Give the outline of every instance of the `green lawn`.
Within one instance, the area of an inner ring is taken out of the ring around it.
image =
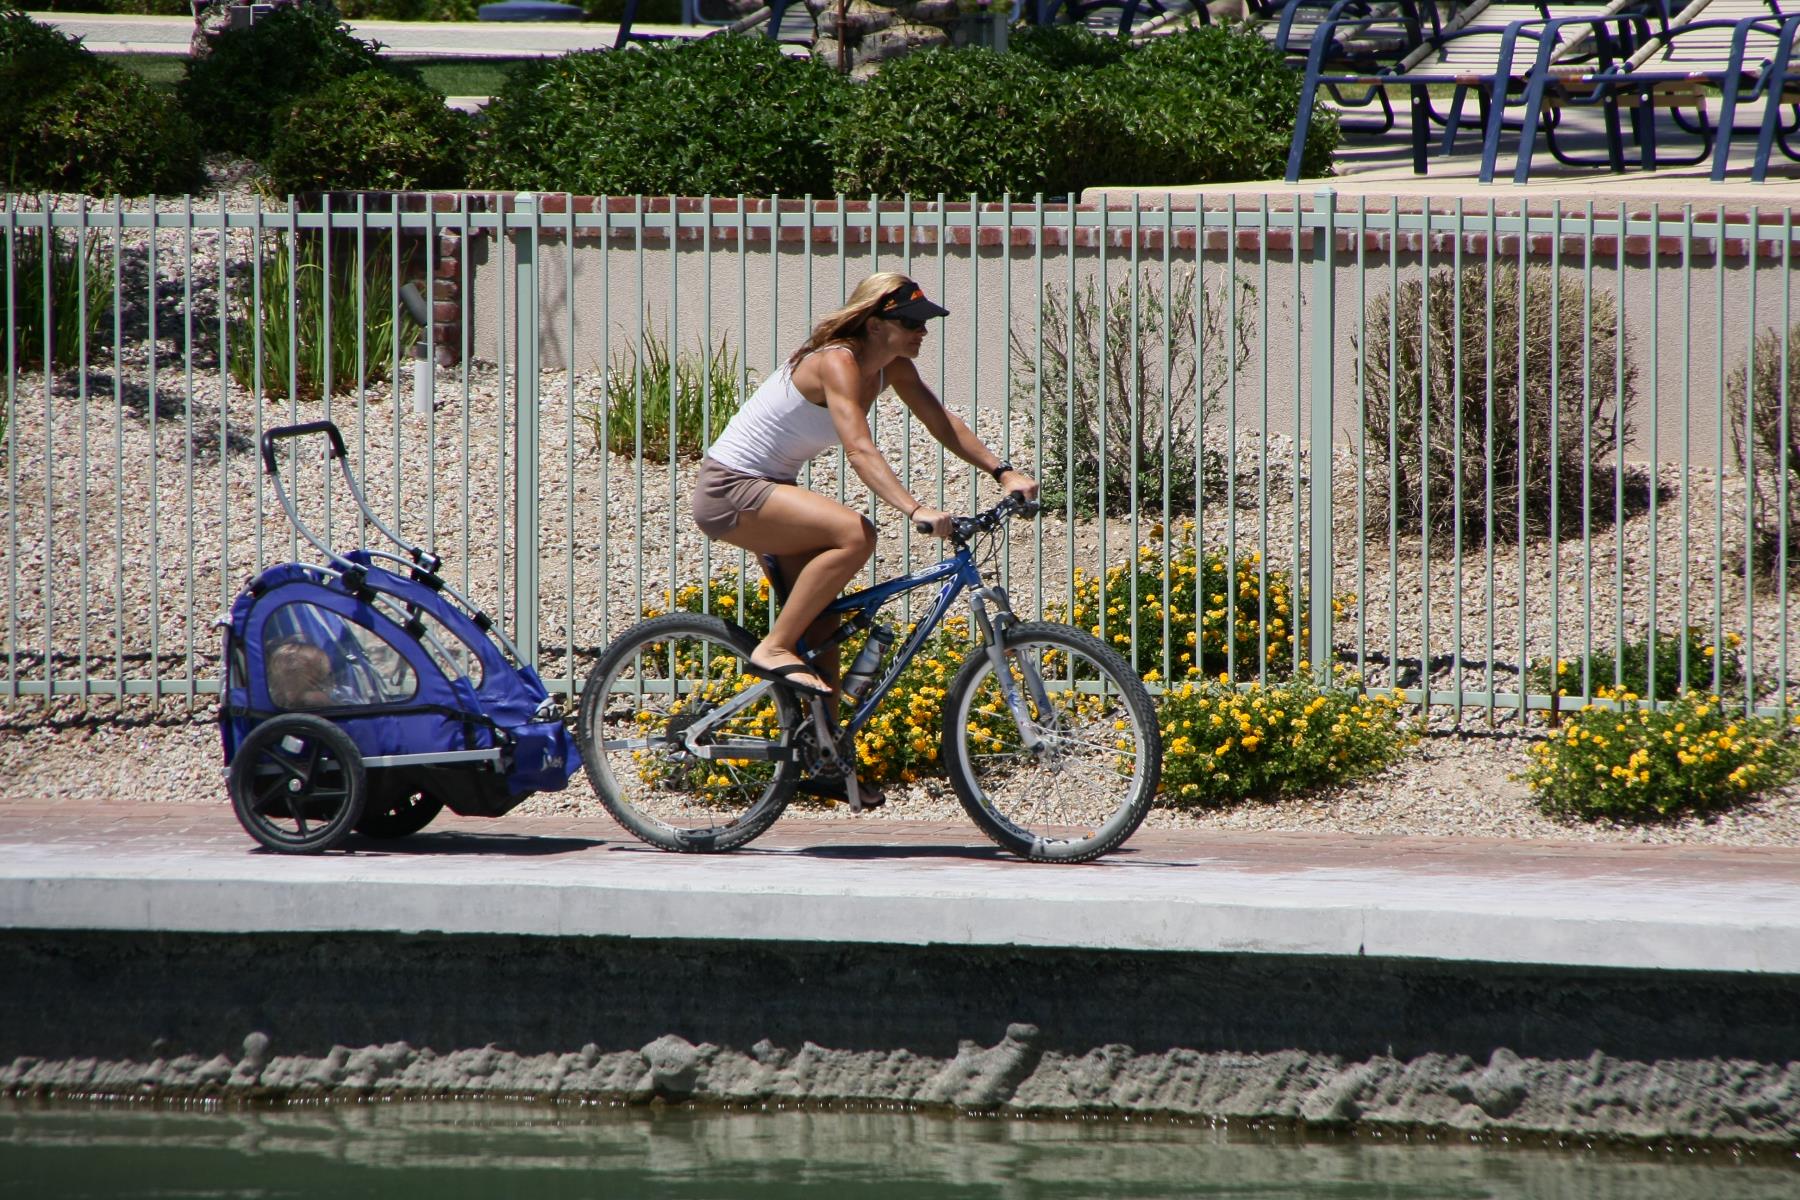
[[[511,69],[527,59],[464,59],[416,59],[402,60],[419,69],[427,84],[450,96],[488,96],[498,91]],[[182,78],[186,57],[178,55],[129,54],[113,57],[114,61],[135,71],[157,86],[173,88]]]

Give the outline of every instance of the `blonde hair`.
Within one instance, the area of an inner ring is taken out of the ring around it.
[[[832,343],[860,340],[866,333],[866,323],[887,296],[901,287],[915,282],[900,272],[877,272],[866,277],[855,288],[843,306],[822,318],[814,327],[810,336],[788,360],[789,367],[795,366],[808,355]]]

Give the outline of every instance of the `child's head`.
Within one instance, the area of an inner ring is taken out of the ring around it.
[[[279,708],[296,709],[325,707],[331,703],[332,661],[323,649],[298,638],[281,642],[272,647],[268,655],[268,682],[271,701]]]

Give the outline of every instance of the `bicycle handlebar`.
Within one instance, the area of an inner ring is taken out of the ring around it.
[[[959,545],[965,543],[975,534],[997,530],[1013,515],[1034,516],[1042,509],[1039,501],[1025,499],[1020,493],[1009,493],[997,505],[983,513],[965,517],[952,517],[952,529],[948,539]],[[930,534],[933,530],[931,522],[915,522],[915,529],[922,534]]]

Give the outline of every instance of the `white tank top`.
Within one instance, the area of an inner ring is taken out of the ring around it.
[[[747,403],[734,415],[706,455],[736,472],[789,482],[797,480],[802,467],[822,451],[841,442],[827,406],[810,403],[793,383],[793,366],[786,363],[760,385]],[[849,346],[835,345],[816,351],[838,350],[854,353]],[[886,384],[884,376],[878,383],[878,389]]]

